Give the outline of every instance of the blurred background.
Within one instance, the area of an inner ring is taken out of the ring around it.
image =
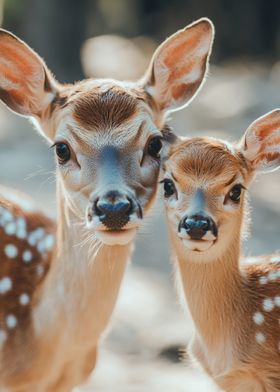
[[[0,0],[0,15],[2,27],[10,30],[22,38],[44,58],[49,67],[61,82],[70,82],[86,77],[110,77],[135,80],[142,75],[156,46],[169,35],[200,17],[209,16],[216,26],[216,36],[208,80],[201,92],[189,108],[174,114],[171,123],[176,133],[184,135],[210,135],[233,140],[237,139],[252,121],[269,110],[280,106],[280,0],[172,0]],[[152,214],[139,236],[132,262],[127,271],[111,327],[103,343],[97,368],[88,385],[78,391],[123,392],[193,392],[216,391],[209,379],[193,368],[187,356],[184,362],[180,361],[182,351],[190,339],[193,329],[187,310],[183,311],[174,286],[172,267],[169,261],[168,243],[160,199]],[[55,217],[55,182],[53,156],[49,148],[33,130],[31,125],[24,119],[16,117],[1,104],[0,111],[0,183],[23,190],[33,196],[51,215]],[[244,254],[251,255],[279,250],[280,208],[280,174],[275,172],[258,178],[251,189],[252,203],[252,214],[251,237],[244,246]]]

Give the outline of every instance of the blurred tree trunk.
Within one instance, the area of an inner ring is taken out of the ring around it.
[[[25,7],[22,7],[22,16],[19,28],[18,34],[46,60],[47,64],[61,82],[69,82],[83,78],[80,60],[80,48],[82,43],[85,38],[85,31],[87,8],[88,0],[21,0]]]
[[[4,5],[4,1],[6,0],[0,0],[0,26],[2,25],[3,17]]]

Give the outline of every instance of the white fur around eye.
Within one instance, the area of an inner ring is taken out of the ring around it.
[[[234,212],[238,209],[240,205],[239,203],[235,203],[231,201],[226,201],[228,202],[224,203],[223,207],[225,211],[230,212]]]
[[[171,196],[169,198],[165,198],[165,202],[168,207],[172,209],[175,209],[177,205],[178,201],[175,195]]]

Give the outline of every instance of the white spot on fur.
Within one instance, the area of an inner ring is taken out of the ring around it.
[[[261,344],[265,342],[266,340],[266,339],[265,335],[261,332],[257,332],[255,336],[257,343]]]
[[[265,300],[264,298],[263,305],[263,309],[268,312],[272,311],[274,308],[274,303],[272,299],[270,298],[266,298]]]
[[[13,216],[11,212],[9,210],[5,209],[4,208],[1,215],[3,223],[5,223],[9,222],[13,220]]]
[[[21,239],[25,239],[27,237],[27,233],[24,229],[20,229],[18,228],[16,232],[16,234],[17,238]]]
[[[16,234],[17,238],[21,239],[25,239],[27,236],[26,226],[26,222],[24,218],[21,217],[17,219],[16,224],[17,228],[16,230]]]
[[[274,263],[280,262],[280,256],[278,255],[279,256],[274,256],[270,258],[270,261]]]
[[[1,348],[7,339],[7,332],[1,329],[0,330],[0,346]]]
[[[30,233],[28,237],[28,242],[31,246],[35,246],[43,237],[45,233],[44,229],[42,228],[37,228],[37,229]]]
[[[51,234],[49,234],[39,242],[37,246],[38,251],[42,254],[47,251],[50,251],[52,248],[54,244],[54,236]]]
[[[4,226],[5,232],[8,235],[14,235],[16,232],[16,223],[12,221],[12,222],[7,223],[5,227]]]
[[[24,293],[20,295],[19,300],[20,304],[24,306],[28,304],[30,302],[30,298],[28,294]]]
[[[12,286],[12,281],[9,277],[5,277],[0,280],[0,294],[4,294],[10,290],[11,290]]]
[[[9,314],[6,318],[6,324],[9,329],[14,329],[17,324],[17,320],[16,316],[12,315],[14,314]]]
[[[256,324],[259,325],[263,324],[264,320],[264,317],[262,313],[261,312],[257,312],[253,315],[253,319]]]
[[[7,257],[11,258],[15,258],[18,254],[18,250],[16,246],[12,244],[7,244],[4,249],[4,251]]]
[[[275,305],[278,307],[280,307],[280,296],[275,296],[274,301]]]
[[[26,222],[25,218],[21,217],[19,219],[18,217],[16,224],[17,222],[17,227],[19,228],[26,229]]]
[[[263,285],[268,283],[268,280],[266,276],[262,276],[261,278],[260,276],[259,283]]]
[[[30,250],[26,250],[23,252],[22,259],[25,263],[29,263],[32,259],[33,258],[32,254]]]
[[[39,253],[43,254],[45,251],[45,244],[44,240],[43,240],[39,242],[37,246],[37,251],[38,249]]]

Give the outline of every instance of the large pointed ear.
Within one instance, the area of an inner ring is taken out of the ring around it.
[[[252,169],[258,172],[272,171],[280,167],[280,109],[276,109],[259,118],[251,124],[245,133],[239,144],[239,148],[246,159],[250,162]]]
[[[154,54],[149,68],[144,80],[144,86],[158,108],[163,111],[173,111],[181,109],[188,104],[198,91],[202,84],[206,74],[214,36],[214,28],[212,23],[208,18],[203,18],[186,27],[186,28],[177,32],[160,45]]]
[[[18,38],[9,32],[0,28],[0,98],[9,108],[17,113],[22,115],[40,117],[43,112],[53,100],[57,93],[57,87],[54,79],[48,70],[43,61],[31,48]]]

